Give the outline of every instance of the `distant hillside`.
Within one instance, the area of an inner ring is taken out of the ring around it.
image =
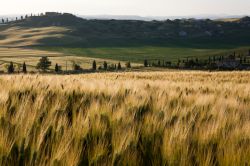
[[[191,18],[196,19],[210,19],[214,20],[225,19],[230,19],[234,18],[235,19],[239,19],[246,16],[240,15],[212,15],[204,14],[202,15],[198,15],[180,16],[146,16],[128,15],[79,15],[79,17],[86,19],[95,19],[108,20],[112,19],[119,20],[134,20],[151,21],[155,20],[159,21],[163,21],[168,19],[172,20],[179,19],[187,19]]]
[[[0,27],[0,43],[12,45],[14,43],[8,42],[11,40],[15,41],[18,46],[36,45],[57,46],[76,46],[87,47],[110,46],[126,46],[163,45],[181,45],[189,47],[215,47],[219,44],[220,46],[239,45],[250,45],[250,18],[246,17],[232,21],[218,20],[210,20],[182,19],[159,21],[148,21],[126,20],[88,20],[66,13],[64,14],[49,12],[44,15],[27,17],[23,17],[23,19],[9,22]],[[18,33],[20,38],[16,41],[13,38],[13,32]],[[53,27],[53,31],[46,31],[46,27]],[[31,29],[36,28],[39,33]],[[32,31],[32,34],[24,34],[29,32]],[[34,42],[29,42],[30,39]]]

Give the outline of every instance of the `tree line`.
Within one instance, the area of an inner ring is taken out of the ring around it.
[[[179,69],[207,69],[211,70],[216,69],[229,69],[233,70],[238,69],[250,69],[250,49],[247,55],[239,54],[234,53],[227,56],[210,56],[206,59],[199,59],[198,57],[194,58],[187,57],[187,58],[182,60],[180,59],[176,62],[161,60],[151,62],[145,58],[144,63],[143,62],[144,67],[163,67]],[[57,63],[55,64],[54,69],[51,69],[52,63],[47,56],[42,56],[36,66],[37,70],[44,72],[52,71],[56,73],[62,73],[66,72],[75,73],[79,73],[85,71],[78,63],[74,62],[72,64],[72,70],[67,70],[67,64],[66,67],[66,71],[62,71],[62,66]],[[132,68],[130,61],[126,62],[124,67],[122,67],[121,63],[113,64],[108,64],[105,60],[99,67],[94,59],[92,63],[91,71],[113,71]],[[12,61],[7,67],[8,73],[15,73],[15,66]],[[21,68],[21,72],[27,73],[27,67],[24,61]],[[17,71],[20,72],[20,70]]]
[[[210,56],[205,58],[195,57],[188,57],[181,59],[176,60],[178,61],[155,60],[144,60],[144,67],[163,67],[179,69],[207,69],[211,70],[222,69],[228,69],[232,70],[239,69],[250,69],[250,48],[246,54],[233,52],[232,54],[226,55]]]
[[[55,64],[54,69],[51,69],[52,63],[47,56],[44,56],[40,58],[39,61],[36,66],[36,69],[42,72],[54,71],[56,73],[61,73],[66,72],[62,70],[62,66],[61,66],[57,63]],[[94,59],[92,63],[91,71],[98,71],[96,70],[103,71],[109,71],[118,70],[122,70],[124,67],[123,68],[120,62],[119,62],[116,64],[108,64],[105,60],[102,65],[98,66],[97,67],[97,63]],[[79,72],[83,71],[83,68],[78,64],[74,62],[72,64],[72,68],[71,72]],[[8,66],[7,67],[7,72],[11,74],[11,73],[15,73],[15,68],[16,68],[13,62],[10,62]],[[22,64],[21,71],[19,69],[18,72],[27,73],[27,66],[25,62]],[[130,62],[126,62],[128,63],[125,63],[125,68],[129,69],[130,68],[132,67]]]
[[[0,23],[4,24],[7,23],[14,21],[24,20],[29,18],[30,17],[40,16],[44,16],[44,14],[42,13],[40,13],[36,15],[31,13],[32,14],[27,15],[29,14],[23,15],[22,15],[19,17],[11,18],[13,19],[7,18],[2,18],[0,21]]]

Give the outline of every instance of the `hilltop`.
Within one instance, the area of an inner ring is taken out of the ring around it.
[[[225,46],[240,45],[248,45],[250,42],[250,18],[246,17],[232,21],[202,19],[198,20],[194,19],[182,19],[158,21],[123,20],[89,20],[78,17],[68,13],[62,13],[47,12],[45,15],[23,17],[23,19],[10,22],[1,28],[1,39],[0,43],[4,45],[4,40],[9,40],[13,30],[17,33],[20,31],[23,35],[19,40],[21,44],[17,42],[18,46],[46,45],[47,46],[72,46],[91,47],[114,46],[126,46],[165,45],[177,45],[197,47],[207,47],[219,45]],[[35,38],[35,42],[31,42],[22,44],[22,40],[27,40],[27,38],[31,40]],[[31,28],[33,33],[27,36],[24,31],[29,31]],[[54,27],[52,32],[50,31],[46,31],[50,27]],[[41,33],[45,35],[42,37],[37,37]],[[34,27],[37,31],[33,31]]]

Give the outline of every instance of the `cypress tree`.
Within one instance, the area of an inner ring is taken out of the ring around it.
[[[10,62],[10,65],[8,67],[8,73],[14,73],[14,67],[13,62]]]
[[[23,68],[23,73],[27,73],[27,69],[25,61],[23,64],[22,70]]]
[[[121,70],[122,68],[120,62],[118,64],[118,68],[116,69]]]
[[[58,73],[59,71],[59,67],[57,63],[56,62],[55,68],[55,72]]]
[[[161,63],[159,59],[158,62],[158,66],[161,66]]]
[[[105,60],[103,64],[104,70],[107,70],[108,65],[106,61]]]
[[[148,67],[148,61],[146,60],[144,60],[144,67]]]
[[[96,61],[94,60],[92,65],[92,69],[95,70],[96,70],[97,66],[96,65]]]

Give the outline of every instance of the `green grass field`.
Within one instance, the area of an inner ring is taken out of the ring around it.
[[[81,48],[59,47],[39,47],[39,49],[50,51],[58,52],[62,53],[66,55],[71,55],[83,57],[96,58],[108,59],[122,61],[129,61],[137,63],[142,63],[146,59],[153,60],[177,61],[180,57],[180,59],[188,57],[197,57],[201,59],[208,58],[209,56],[224,55],[228,55],[235,51],[239,54],[246,54],[248,51],[248,47],[244,47],[228,48],[229,49],[222,48],[195,48],[181,47],[175,46],[177,47],[149,46],[143,47],[112,47],[100,48],[102,47],[94,48]]]

